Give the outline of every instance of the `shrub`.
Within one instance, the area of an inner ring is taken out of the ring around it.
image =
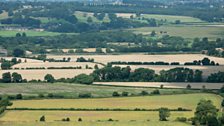
[[[128,96],[129,93],[127,92],[122,92],[122,96]]]
[[[52,98],[55,96],[51,93],[49,93],[47,97]]]
[[[159,111],[159,120],[162,121],[167,121],[167,119],[170,115],[170,110],[167,108],[160,108]]]
[[[41,122],[45,122],[45,116],[41,116],[40,119]]]
[[[74,82],[82,84],[92,84],[94,80],[94,78],[92,76],[84,74],[81,74],[79,75],[74,78]]]
[[[176,121],[182,122],[186,122],[187,120],[187,118],[185,117],[178,117],[177,116]]]
[[[108,121],[115,121],[113,119],[109,118]]]
[[[115,91],[116,92],[113,92],[112,96],[115,97],[119,97],[121,95],[119,93]]]
[[[152,94],[160,94],[160,91],[159,90],[155,90],[150,93]]]
[[[22,94],[17,94],[16,97],[16,99],[23,99],[23,98]]]
[[[91,93],[84,93],[82,94],[83,93],[79,94],[79,96],[77,97],[82,98],[91,98],[92,97]]]
[[[146,91],[142,91],[140,94],[144,96],[147,95],[148,95],[150,94]]]
[[[78,121],[81,122],[82,120],[82,118],[79,118]]]

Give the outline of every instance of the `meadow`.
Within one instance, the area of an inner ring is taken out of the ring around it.
[[[223,27],[215,26],[207,26],[201,25],[203,26],[185,25],[187,26],[169,26],[151,27],[144,27],[140,28],[128,29],[129,31],[133,31],[134,33],[139,34],[149,35],[153,30],[156,31],[157,35],[160,36],[167,35],[167,34],[171,36],[180,36],[184,38],[186,38],[193,39],[198,37],[199,38],[208,37],[210,39],[223,38],[224,32],[224,31]],[[166,34],[160,34],[160,31],[167,32]]]
[[[150,93],[157,89],[158,88],[148,88],[140,87],[136,88],[132,87],[124,87],[108,86],[88,85],[79,84],[73,83],[70,84],[66,83],[56,83],[52,84],[46,83],[28,83],[19,84],[16,83],[12,84],[0,84],[0,94],[2,95],[6,94],[13,95],[20,93],[24,95],[24,97],[35,96],[39,96],[37,95],[42,94],[46,96],[50,93],[63,96],[67,98],[78,98],[79,93],[91,93],[92,96],[96,98],[111,97],[112,97],[112,93],[115,91],[120,93],[124,92],[128,92],[129,94],[134,96],[138,95],[143,91]],[[196,93],[200,92],[200,90],[196,90],[178,89],[159,89],[161,95],[173,94]]]
[[[60,33],[54,32],[42,31],[28,30],[24,31],[12,30],[0,30],[0,36],[5,37],[15,37],[17,33],[24,33],[22,32],[26,33],[27,36],[56,36],[62,34]]]
[[[116,108],[125,109],[133,109],[137,108],[152,109],[157,109],[161,107],[166,107],[172,109],[176,109],[180,107],[193,110],[195,109],[197,104],[201,99],[212,100],[215,106],[216,105],[218,109],[219,107],[220,109],[222,97],[214,94],[198,93],[194,94],[190,94],[170,95],[153,96],[137,97],[132,97],[110,98],[103,98],[97,99],[99,98],[85,99],[54,99],[32,100],[20,100],[12,101],[13,105],[8,108],[73,108],[92,109],[101,108],[118,109]]]
[[[167,22],[172,23],[173,23],[177,20],[179,20],[183,23],[194,23],[205,22],[197,18],[186,16],[181,16],[169,15],[165,15],[149,14],[141,14],[140,18],[144,17],[145,18],[153,18],[157,20],[167,20]],[[129,18],[130,18],[131,15],[136,18],[137,18],[136,15],[137,14],[131,13],[116,13],[118,17]]]

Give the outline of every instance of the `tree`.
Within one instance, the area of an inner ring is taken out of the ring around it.
[[[160,108],[159,111],[159,120],[162,121],[167,121],[167,119],[170,115],[170,110],[167,108]]]
[[[9,72],[5,73],[3,73],[2,78],[2,82],[5,83],[11,83],[12,79],[11,81],[11,73]]]
[[[23,32],[22,35],[22,37],[26,37],[27,36],[25,32]]]
[[[92,84],[94,80],[94,79],[91,75],[81,74],[75,77],[73,82],[79,83],[82,84]]]
[[[156,34],[156,32],[154,31],[151,32],[151,37],[154,37]]]
[[[16,33],[16,37],[21,37],[21,34],[20,33]]]
[[[1,69],[4,70],[10,69],[11,67],[11,66],[10,62],[6,61],[3,61],[1,65]]]
[[[23,98],[22,94],[17,94],[16,97],[16,99],[23,99]]]
[[[88,23],[92,23],[93,21],[91,17],[88,17],[87,20]]]
[[[13,50],[13,56],[17,57],[21,57],[25,56],[25,51],[21,49],[17,49],[19,48]]]
[[[113,92],[112,96],[115,97],[119,97],[121,95],[119,93],[115,91],[116,92]]]
[[[210,65],[210,59],[208,58],[204,58],[202,61],[202,65]]]
[[[45,116],[41,116],[40,119],[41,122],[45,122]]]
[[[216,118],[217,116],[217,110],[215,106],[213,105],[211,100],[201,100],[197,105],[195,113],[195,117],[197,121],[198,120],[200,124],[206,125],[204,124],[208,125],[209,120],[212,118]]]
[[[23,82],[22,81],[22,77],[21,74],[19,74],[15,72],[13,73],[12,74],[12,82],[19,83]]]
[[[54,83],[55,82],[55,78],[50,74],[46,74],[48,75],[45,75],[44,80],[50,83]]]

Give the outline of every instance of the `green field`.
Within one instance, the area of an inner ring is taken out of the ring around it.
[[[91,93],[93,97],[112,97],[112,92],[116,91],[120,93],[124,91],[128,92],[130,94],[137,95],[143,91],[151,92],[157,88],[142,88],[122,87],[102,86],[89,85],[75,84],[58,83],[50,84],[45,83],[39,84],[34,84],[30,83],[28,84],[0,84],[0,94],[9,94],[14,95],[20,93],[24,95],[25,96],[37,96],[38,94],[42,94],[46,95],[49,93],[58,94],[56,95],[61,95],[68,98],[77,98],[79,93]],[[190,93],[195,93],[200,91],[195,90],[177,89],[160,89],[160,93],[163,94],[173,94],[173,93],[177,94]]]
[[[9,30],[11,31],[5,30],[0,30],[0,36],[5,37],[15,37],[17,33],[21,33],[25,32],[27,36],[56,36],[62,34],[60,33],[54,32],[40,31],[42,32],[31,30],[26,31],[22,31],[12,30],[13,31]]]
[[[207,99],[212,100],[214,104],[219,109],[222,98],[218,95],[202,93],[196,94],[170,95],[153,96],[137,97],[110,98],[90,99],[63,99],[29,100],[24,100],[12,101],[14,105],[10,108],[18,107],[17,108],[67,108],[83,108],[87,109],[96,108],[130,108],[128,109],[137,108],[149,108],[149,109],[162,107],[175,108],[180,107],[189,108],[193,110],[193,111],[181,112],[176,112],[172,111],[171,116],[167,119],[170,120],[165,122],[159,121],[158,111],[69,111],[57,110],[59,111],[51,110],[53,111],[45,110],[7,110],[0,118],[0,122],[1,126],[59,126],[63,125],[70,126],[74,125],[81,126],[139,126],[145,126],[149,125],[158,126],[190,126],[190,122],[185,123],[177,122],[176,119],[178,117],[183,117],[190,118],[194,116],[194,111],[195,108],[198,102],[202,99]],[[38,120],[43,114],[46,118],[46,122],[39,122]],[[69,122],[62,122],[61,119],[69,117],[71,121]],[[78,118],[82,118],[83,122],[77,122]],[[115,121],[108,121],[108,119],[112,119]]]
[[[13,105],[9,107],[12,108],[78,108],[87,109],[104,108],[117,109],[115,108],[130,109],[140,108],[151,109],[156,109],[162,107],[166,107],[172,109],[176,109],[179,107],[194,110],[197,104],[201,99],[212,100],[215,106],[216,104],[217,108],[220,108],[222,98],[219,95],[200,93],[196,93],[198,94],[192,94],[170,95],[153,96],[137,97],[133,97],[111,98],[101,98],[93,99],[95,98],[89,99],[56,99],[34,100],[21,100],[13,101]]]
[[[128,30],[135,32],[133,33],[148,35],[154,30],[156,31],[158,36],[166,35],[167,34],[173,36],[180,36],[185,38],[189,38],[192,39],[198,37],[200,38],[207,37],[211,39],[215,39],[220,37],[223,38],[224,33],[224,29],[223,27],[209,26],[191,26],[185,25],[187,26],[170,26],[152,27],[148,27],[138,28],[130,29]],[[160,34],[160,31],[167,32],[166,34]]]
[[[106,15],[102,21],[98,20],[97,18],[93,16],[93,13],[88,12],[76,11],[74,14],[77,18],[79,22],[87,22],[88,17],[91,17],[93,22],[97,23],[104,22],[109,22],[110,20],[107,15]]]
[[[74,125],[87,126],[120,126],[144,126],[148,125],[159,126],[174,126],[172,125],[179,126],[186,126],[189,124],[177,122],[174,120],[178,117],[185,117],[189,118],[193,116],[193,112],[171,112],[171,116],[167,122],[161,122],[157,121],[159,120],[158,112],[108,112],[84,111],[30,111],[7,111],[1,119],[0,117],[0,125],[2,120],[3,121],[1,126],[11,126],[9,125],[17,126],[40,126],[44,125],[49,126],[59,126],[63,125],[70,126]],[[35,122],[43,115],[45,115],[46,119],[46,123],[41,123]],[[68,117],[72,120],[68,123],[63,122],[59,121],[63,118],[65,118]],[[112,122],[106,121],[110,118],[117,121]],[[78,118],[82,118],[83,122],[77,122]],[[26,123],[29,122],[28,124]]]

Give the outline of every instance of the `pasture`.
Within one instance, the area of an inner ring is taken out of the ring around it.
[[[8,108],[77,108],[88,109],[105,108],[114,109],[118,108],[123,109],[133,109],[137,108],[152,109],[157,109],[161,107],[166,107],[172,109],[176,109],[180,107],[193,110],[195,109],[197,104],[201,99],[212,100],[214,104],[218,108],[220,108],[222,99],[222,97],[214,94],[198,93],[194,94],[190,94],[170,95],[153,96],[137,97],[132,97],[110,98],[103,98],[97,99],[99,98],[85,99],[55,99],[33,100],[24,100],[12,101],[13,105]]]
[[[149,87],[160,88],[162,84],[163,86],[163,88],[172,88],[179,89],[183,88],[184,89],[190,84],[192,89],[203,89],[203,87],[204,85],[206,89],[219,89],[224,85],[221,83],[187,83],[181,82],[183,83],[171,82],[94,82],[95,85],[113,86],[118,86],[135,87]]]
[[[167,34],[171,36],[180,36],[184,38],[186,38],[193,39],[197,37],[199,38],[208,37],[210,39],[215,39],[220,37],[223,38],[224,32],[224,31],[223,27],[213,26],[193,26],[187,25],[185,26],[169,26],[151,27],[145,27],[139,28],[129,29],[127,30],[132,31],[137,34],[151,35],[149,34],[153,31],[156,31],[157,35],[160,36],[167,35]],[[166,33],[160,34],[161,30],[163,32],[168,32]]]
[[[13,30],[0,30],[0,36],[5,37],[15,37],[17,33],[21,33],[25,32],[27,36],[56,36],[62,34],[60,33],[54,32],[42,31],[28,30],[23,31]]]
[[[172,23],[173,23],[177,20],[179,20],[183,23],[194,23],[205,22],[197,18],[186,16],[181,16],[169,15],[165,15],[149,14],[141,14],[140,18],[144,17],[145,18],[153,18],[157,20],[167,20],[167,22]],[[137,14],[131,13],[116,13],[118,17],[129,18],[130,18],[131,15],[136,18],[137,18],[136,15]]]
[[[15,126],[19,126],[27,122],[32,125],[39,126],[45,125],[48,126],[58,126],[62,125],[71,126],[77,125],[75,126],[106,126],[104,125],[111,126],[145,126],[150,124],[154,126],[161,126],[159,125],[168,126],[188,126],[188,124],[187,123],[183,123],[177,122],[174,120],[178,117],[187,117],[189,118],[193,116],[191,112],[171,112],[171,116],[167,122],[159,122],[158,112],[109,112],[85,111],[6,111],[6,112],[2,118],[0,118],[0,125],[2,121],[3,126],[7,126],[11,124]],[[46,123],[35,122],[43,115],[45,115],[46,119]],[[65,117],[69,117],[71,121],[69,122],[63,122],[59,121],[63,118],[67,118]],[[78,122],[78,118],[82,118],[83,122]],[[109,117],[110,118],[118,121],[108,121]],[[25,125],[22,126],[26,126],[26,123]]]
[[[14,83],[16,84],[0,84],[0,94],[5,94],[14,95],[20,93],[24,95],[25,96],[38,96],[39,94],[48,95],[48,93],[56,94],[57,95],[61,95],[67,98],[78,98],[79,93],[91,93],[92,96],[96,98],[108,97],[112,97],[112,93],[115,91],[120,93],[124,92],[128,92],[129,94],[134,96],[138,95],[143,91],[150,93],[156,89],[158,88],[151,88],[137,87],[139,88],[131,87],[122,87],[108,86],[88,85],[79,84],[71,83],[73,84],[63,83],[56,83],[52,84],[44,83],[36,83],[38,84],[32,83],[28,83],[20,84]],[[161,95],[174,94],[192,93],[196,93],[201,92],[196,90],[176,89],[159,89]],[[121,84],[125,84],[127,83],[123,83]],[[140,83],[139,86],[141,86]]]

